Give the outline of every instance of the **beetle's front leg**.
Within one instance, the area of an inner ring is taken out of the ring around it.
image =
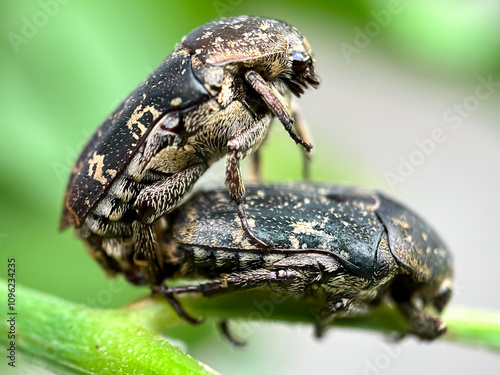
[[[300,109],[296,103],[296,101],[292,100],[292,114],[295,119],[294,126],[295,130],[302,139],[308,144],[312,144],[312,137],[309,130],[308,124],[300,113]],[[310,168],[311,161],[313,154],[312,149],[303,149],[303,179],[309,182],[311,173]]]
[[[229,189],[231,199],[237,204],[238,215],[240,219],[242,227],[248,236],[261,247],[268,248],[272,245],[268,244],[258,238],[252,231],[247,220],[244,206],[245,202],[245,190],[241,175],[241,171],[239,162],[243,157],[244,151],[248,150],[249,142],[254,137],[246,137],[239,135],[241,136],[231,138],[228,143],[228,151],[226,161],[226,182],[225,182]],[[248,141],[244,143],[240,141]],[[265,129],[259,129],[262,131]]]
[[[294,123],[294,119],[283,99],[282,95],[271,85],[266,82],[257,72],[250,70],[245,75],[246,80],[261,97],[273,113],[278,118],[294,141],[299,144],[308,152],[312,150],[312,145],[301,138],[301,136],[295,132],[292,126]]]
[[[411,301],[405,301],[397,303],[400,309],[408,319],[410,329],[410,333],[412,333],[423,339],[432,340],[446,332],[446,324],[438,318],[427,314],[424,310],[417,308]]]
[[[139,194],[135,202],[134,207],[137,212],[145,224],[150,224],[154,222],[163,215],[171,211],[190,190],[202,174],[208,169],[208,164],[201,163],[190,166],[179,172],[174,174],[143,189]]]
[[[334,300],[328,302],[326,307],[321,310],[316,314],[315,329],[315,335],[317,338],[321,338],[335,317],[335,314],[342,311],[346,309],[347,304],[349,303],[349,299],[345,298],[337,298]]]

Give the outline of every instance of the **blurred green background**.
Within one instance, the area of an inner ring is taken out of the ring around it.
[[[377,112],[368,113],[363,127],[336,131],[337,125],[348,123],[336,115],[340,96],[352,101],[347,111],[361,113],[375,104],[379,89],[384,92],[393,86],[374,86],[369,74],[365,67],[383,66],[388,77],[403,72],[402,87],[412,85],[413,80],[431,82],[449,94],[449,107],[474,91],[480,77],[497,76],[500,71],[500,5],[494,1],[384,1],[364,0],[342,1],[263,1],[259,0],[171,1],[90,1],[64,0],[17,1],[7,0],[0,3],[1,33],[0,100],[2,136],[0,140],[0,246],[2,257],[17,257],[18,283],[77,302],[106,308],[123,306],[136,296],[146,294],[147,290],[108,280],[70,231],[58,233],[62,199],[70,168],[88,137],[100,123],[165,57],[182,37],[195,27],[219,17],[246,14],[282,19],[295,26],[306,35],[315,53],[322,84],[319,90],[307,93],[300,101],[315,138],[316,156],[312,176],[317,180],[352,182],[388,189],[384,171],[397,169],[397,154],[412,151],[412,138],[425,136],[418,126],[404,138],[395,138],[391,147],[380,146],[390,163],[377,170],[369,163],[376,156],[353,151],[358,138],[382,143],[394,131],[392,127],[375,132],[369,124]],[[183,339],[191,354],[224,373],[247,373],[273,365],[271,350],[252,345],[244,352],[235,352],[221,343],[208,323],[204,328],[183,327],[167,334]],[[264,178],[270,181],[300,179],[301,153],[277,123],[274,132],[264,151]],[[401,197],[419,202],[411,188],[427,176],[422,172],[405,185],[397,186]],[[486,112],[485,138],[498,140],[497,118]],[[239,371],[227,354],[237,360],[249,362],[256,354],[263,360]],[[498,106],[497,92],[482,108],[495,113]],[[417,107],[421,105],[417,98],[433,97],[418,86],[418,95],[409,101]],[[341,85],[350,79],[364,89],[351,91]],[[442,214],[430,212],[445,227],[449,211]],[[207,348],[208,340],[217,340],[219,349]],[[383,110],[406,111],[396,104]],[[447,143],[436,158],[446,158]],[[499,165],[493,163],[489,173],[498,172]],[[466,152],[470,145],[455,143]],[[454,233],[449,232],[444,236],[449,242]],[[439,118],[447,106],[435,112]],[[339,70],[352,73],[337,76]],[[463,284],[473,285],[466,277]],[[495,206],[499,198],[492,197]],[[496,153],[487,160],[499,157]]]

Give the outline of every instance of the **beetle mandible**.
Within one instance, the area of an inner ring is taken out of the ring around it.
[[[272,118],[277,116],[293,139],[309,152],[312,146],[307,141],[308,135],[301,123],[295,122],[291,94],[300,96],[309,85],[317,87],[319,82],[310,48],[305,38],[293,27],[283,22],[267,18],[242,16],[219,19],[201,26],[189,33],[162,63],[106,120],[93,134],[78,158],[71,172],[64,201],[61,229],[73,225],[93,256],[110,275],[123,272],[136,283],[160,284],[162,263],[152,226],[158,218],[172,210],[191,189],[200,176],[217,160],[226,156],[226,181],[232,201],[236,202],[238,215],[246,234],[262,248],[269,245],[254,235],[247,222],[244,206],[245,192],[238,161],[257,150],[267,133]],[[135,270],[137,265],[142,271],[143,278],[134,280]]]
[[[259,185],[247,187],[247,215],[256,221],[256,233],[274,242],[275,247],[265,254],[245,238],[241,228],[235,223],[236,215],[226,209],[229,200],[222,189],[199,193],[165,217],[161,246],[166,278],[201,278],[202,283],[166,288],[162,293],[171,296],[183,293],[197,293],[206,297],[261,288],[266,288],[283,296],[305,302],[313,300],[318,307],[315,313],[317,337],[321,335],[334,317],[367,314],[374,308],[390,301],[396,304],[408,320],[408,332],[424,339],[433,339],[445,332],[446,326],[439,318],[428,313],[425,308],[432,307],[440,313],[451,297],[453,282],[452,256],[443,242],[431,226],[410,210],[380,193],[365,188],[322,184],[302,184]],[[266,233],[260,233],[263,226]]]

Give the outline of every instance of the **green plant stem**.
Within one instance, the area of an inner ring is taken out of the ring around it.
[[[181,302],[186,311],[195,316],[222,319],[265,320],[275,320],[291,322],[313,323],[313,311],[319,307],[299,301],[289,300],[276,302],[269,293],[257,291],[238,293],[212,298],[183,298]],[[500,312],[462,307],[450,306],[444,313],[441,318],[447,325],[448,330],[441,339],[449,341],[492,350],[500,353]],[[406,320],[395,306],[384,305],[372,311],[371,315],[335,319],[332,324],[335,327],[367,330],[382,333],[395,333],[404,334],[407,328]],[[150,302],[150,307],[144,307],[142,311],[150,309],[159,309],[159,305],[164,305],[166,310],[172,311],[166,302],[157,298],[154,302]],[[170,323],[174,322],[170,316]]]
[[[75,304],[17,285],[16,296],[15,315],[10,315],[2,319],[2,325],[8,332],[10,325],[6,319],[15,316],[15,340],[8,339],[7,332],[1,333],[0,340],[3,348],[8,348],[11,341],[16,341],[16,352],[25,354],[30,362],[47,367],[57,373],[83,374],[94,373],[135,374],[215,374],[213,370],[189,356],[159,337],[146,326],[140,314],[125,310],[98,310]],[[6,294],[7,288],[6,282],[0,279],[0,305],[5,312],[7,308]],[[23,368],[19,362],[15,366]]]
[[[487,348],[495,351],[500,352],[500,312],[496,311],[490,311],[474,309],[462,307],[454,307],[447,310],[443,317],[448,326],[448,330],[444,338],[450,341],[458,342],[474,346]]]
[[[16,350],[24,354],[32,362],[39,361],[56,372],[73,373],[159,374],[166,373],[173,374],[178,373],[207,374],[215,372],[174,347],[156,334],[182,322],[163,298],[146,298],[121,310],[98,310],[75,304],[32,290],[18,286],[16,304]],[[318,307],[303,301],[279,300],[264,292],[255,291],[242,293],[235,293],[213,298],[200,298],[186,297],[181,299],[182,304],[189,314],[207,319],[238,319],[252,322],[258,320],[276,320],[290,322],[312,322],[313,312]],[[500,313],[452,307],[442,316],[449,329],[443,339],[500,351]],[[396,308],[383,305],[368,316],[335,319],[333,325],[337,327],[375,331],[384,333],[393,332],[403,333],[406,327],[405,320]],[[6,338],[9,327],[6,316],[2,324],[5,330],[0,339],[4,347],[8,347],[10,340]],[[0,294],[0,305],[7,309],[6,292]],[[0,290],[7,291],[6,283],[0,279]]]

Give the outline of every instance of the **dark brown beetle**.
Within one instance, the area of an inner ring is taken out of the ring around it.
[[[77,235],[85,241],[91,254],[109,274],[124,273],[132,282],[161,285],[162,262],[152,225],[158,218],[172,210],[191,189],[200,176],[216,161],[226,155],[226,180],[232,200],[236,202],[241,223],[248,236],[263,248],[268,245],[252,234],[244,212],[245,191],[240,172],[239,161],[257,150],[267,133],[272,118],[277,117],[295,141],[310,151],[311,145],[302,140],[308,136],[300,123],[294,123],[291,94],[298,96],[310,85],[316,88],[319,83],[309,45],[304,37],[294,28],[281,21],[257,17],[240,16],[220,19],[203,25],[189,33],[164,61],[108,118],[94,133],[81,153],[72,169],[64,201],[61,229],[71,226],[76,227]],[[293,124],[302,137],[292,129]]]
[[[269,290],[281,296],[298,300],[315,305],[316,333],[319,337],[334,318],[370,314],[371,309],[386,303],[395,303],[408,319],[408,332],[424,339],[433,339],[445,332],[446,326],[438,317],[429,314],[428,306],[440,313],[451,297],[453,282],[453,266],[452,255],[433,228],[409,209],[378,192],[366,188],[332,185],[322,183],[310,184],[291,184],[248,186],[247,215],[255,226],[256,234],[274,243],[275,247],[265,254],[248,241],[239,225],[235,224],[236,214],[227,210],[228,198],[222,189],[199,193],[165,217],[162,246],[165,278],[198,279],[201,283],[181,285],[164,290],[164,294],[194,293],[207,297],[256,289]]]

